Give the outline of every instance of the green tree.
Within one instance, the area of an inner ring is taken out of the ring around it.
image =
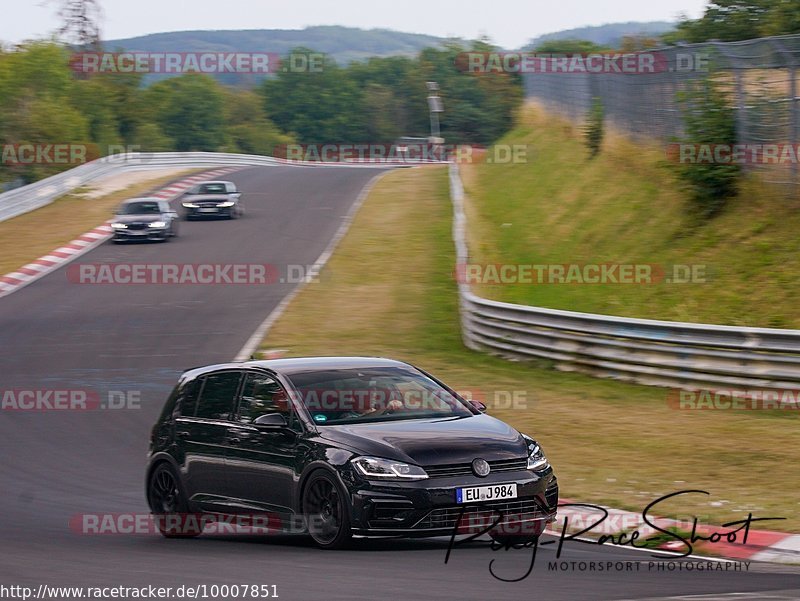
[[[216,151],[224,144],[223,92],[220,85],[206,75],[189,74],[161,81],[153,85],[144,92],[143,121],[157,124],[167,137],[173,140],[177,151]]]
[[[164,133],[156,123],[142,123],[135,131],[131,141],[134,151],[149,152],[165,152],[175,150],[175,142]]]
[[[285,132],[294,132],[302,143],[361,142],[368,141],[363,111],[363,92],[349,75],[348,70],[339,68],[332,59],[326,57],[320,71],[304,72],[282,71],[274,78],[265,81],[262,87],[265,113]],[[311,51],[301,48],[294,50],[295,54]]]
[[[274,123],[267,119],[264,110],[261,97],[255,91],[245,90],[224,89],[225,107],[224,113],[227,142],[225,149],[232,152],[261,155],[274,155],[277,146],[293,143],[292,137],[281,133]]]
[[[711,40],[734,41],[759,38],[764,36],[800,33],[800,4],[795,0],[712,0],[707,6],[703,16],[696,20],[683,19],[675,30],[664,36],[664,40],[671,43],[681,42],[698,43]]]

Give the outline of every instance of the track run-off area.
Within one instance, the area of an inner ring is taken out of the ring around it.
[[[698,559],[677,560],[627,548],[569,542],[556,558],[558,544],[542,544],[529,576],[523,579],[532,563],[531,549],[493,551],[487,537],[454,548],[445,564],[449,540],[358,540],[350,551],[319,551],[304,537],[214,535],[188,540],[168,540],[155,533],[86,534],[76,527],[81,516],[99,514],[146,514],[144,471],[149,433],[177,376],[189,367],[232,360],[237,357],[269,315],[299,284],[295,279],[280,277],[269,285],[110,285],[82,283],[73,277],[75,264],[271,264],[284,276],[288,266],[311,266],[326,251],[362,192],[383,169],[368,168],[275,166],[243,169],[226,176],[242,190],[247,214],[238,220],[180,222],[180,237],[168,243],[114,245],[107,241],[63,267],[0,300],[0,370],[3,390],[88,390],[119,401],[119,408],[93,411],[0,411],[0,439],[2,447],[0,508],[3,552],[0,580],[38,590],[39,585],[98,587],[127,586],[171,587],[173,598],[180,586],[219,585],[274,585],[280,600],[421,599],[800,599],[800,568],[753,563],[732,568]]]

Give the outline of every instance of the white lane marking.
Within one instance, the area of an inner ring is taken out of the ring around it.
[[[393,171],[388,170],[373,177],[361,191],[348,212],[344,217],[342,223],[331,241],[316,261],[304,280],[295,286],[281,301],[258,327],[233,360],[239,362],[248,360],[258,347],[265,336],[277,320],[283,313],[291,302],[310,280],[317,275],[333,253],[338,245],[349,229],[356,214],[377,182],[384,176]]]

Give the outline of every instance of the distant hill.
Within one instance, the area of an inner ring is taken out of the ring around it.
[[[637,22],[614,23],[597,26],[590,26],[566,30],[542,35],[533,39],[526,45],[526,49],[533,48],[546,41],[572,39],[587,40],[599,45],[614,48],[619,47],[624,36],[636,36],[657,37],[675,28],[676,23],[661,21]]]
[[[374,29],[368,30],[339,26],[316,26],[298,30],[265,29],[253,30],[207,30],[158,33],[131,38],[105,41],[105,47],[110,50],[120,48],[131,51],[174,52],[199,52],[204,51],[227,52],[264,52],[286,54],[296,47],[304,47],[329,54],[341,65],[375,56],[414,55],[424,48],[441,45],[447,40],[435,36],[401,32],[385,29]]]

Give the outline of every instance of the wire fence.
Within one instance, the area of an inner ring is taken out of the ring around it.
[[[735,109],[737,149],[742,151],[741,161],[747,168],[762,171],[765,179],[774,183],[798,185],[798,145],[800,141],[800,85],[797,78],[800,65],[800,34],[729,43],[713,42],[649,50],[643,53],[652,59],[644,68],[620,72],[604,67],[591,72],[578,69],[555,69],[527,70],[523,75],[527,99],[534,99],[575,121],[583,121],[597,99],[602,103],[608,123],[636,138],[656,140],[667,144],[684,140],[687,104],[679,99],[699,80],[712,77],[722,89],[731,107]]]

